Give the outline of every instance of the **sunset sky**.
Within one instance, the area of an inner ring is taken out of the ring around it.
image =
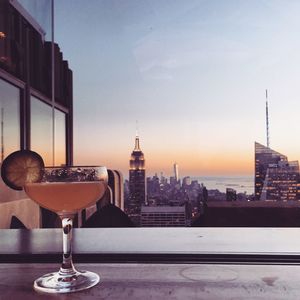
[[[137,119],[141,147],[145,155],[147,176],[161,171],[170,176],[175,161],[179,164],[180,175],[253,175],[254,163],[254,140],[266,145],[265,114],[265,89],[269,90],[270,136],[271,148],[288,156],[289,160],[298,160],[300,156],[299,122],[300,104],[300,2],[291,0],[253,0],[249,1],[177,0],[64,0],[55,2],[55,39],[60,46],[73,71],[74,101],[74,155],[76,164],[100,164],[122,171],[127,176],[131,151],[133,151]]]

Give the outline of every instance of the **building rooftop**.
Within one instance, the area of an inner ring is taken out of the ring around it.
[[[177,213],[184,212],[185,212],[185,207],[183,206],[142,206],[142,208],[141,212],[144,213],[174,213],[179,212]]]

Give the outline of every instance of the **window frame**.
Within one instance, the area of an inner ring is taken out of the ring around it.
[[[0,79],[13,86],[19,89],[20,93],[19,103],[19,107],[20,135],[20,149],[25,149],[26,147],[26,115],[25,110],[26,112],[26,106],[25,101],[26,103],[25,90],[26,84],[22,81],[11,75],[5,71],[1,69],[0,70]]]
[[[28,122],[29,120],[28,128],[29,136],[28,141],[30,141],[29,144],[29,149],[31,149],[31,101],[31,97],[33,97],[38,100],[47,105],[53,110],[54,108],[54,115],[52,115],[52,122],[56,123],[55,122],[55,110],[57,110],[65,114],[65,163],[68,164],[69,162],[68,158],[71,156],[68,153],[68,118],[70,111],[71,110],[67,108],[56,102],[55,102],[53,106],[52,100],[33,88],[30,88],[30,93],[28,109],[30,113],[28,115]],[[54,149],[55,147],[55,136],[53,136],[52,139],[52,143],[54,143]],[[55,131],[53,134],[55,135]]]
[[[71,116],[72,112],[72,108],[67,108],[60,104],[56,102],[53,104],[50,98],[47,97],[40,92],[33,88],[27,86],[25,82],[17,78],[4,70],[0,68],[0,79],[13,86],[20,90],[20,108],[19,112],[20,122],[20,150],[25,149],[31,149],[31,111],[30,106],[31,96],[35,97],[40,101],[56,109],[65,114],[65,123],[66,145],[66,163],[69,164],[72,162],[72,147],[73,147],[71,131],[72,131],[72,118]]]

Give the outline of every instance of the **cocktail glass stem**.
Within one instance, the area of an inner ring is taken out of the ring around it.
[[[73,219],[74,215],[69,214],[67,215],[60,215],[62,223],[63,237],[63,260],[59,271],[46,274],[39,278],[35,280],[34,285],[34,289],[42,292],[53,293],[65,293],[74,292],[87,289],[97,284],[100,280],[99,275],[95,273],[87,271],[78,271],[74,266],[72,260],[72,235]]]
[[[69,281],[70,277],[71,277],[76,274],[76,270],[74,267],[72,260],[72,242],[73,216],[60,216],[61,220],[62,220],[63,240],[63,261],[59,272],[61,276],[66,276],[66,281]]]

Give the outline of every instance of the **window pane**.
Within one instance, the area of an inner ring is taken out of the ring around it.
[[[45,33],[45,37],[47,41],[51,40],[51,1],[47,0],[18,0],[18,1],[29,14],[31,15],[38,26],[41,26],[42,29]]]
[[[62,112],[56,109],[55,110],[55,165],[58,166],[64,164],[66,164],[66,118],[65,113]]]
[[[0,109],[1,145],[1,160],[6,157],[10,153],[19,149],[20,147],[20,90],[4,81],[0,79]],[[3,138],[3,145],[2,142],[2,136]],[[3,148],[3,155],[2,153]]]
[[[49,166],[53,164],[52,159],[53,155],[53,136],[52,113],[52,108],[48,105],[43,102],[32,96],[31,99],[31,150],[35,151],[41,155],[44,160],[45,164]]]
[[[1,139],[0,137],[1,149],[1,161],[8,155],[12,152],[20,149],[20,91],[19,89],[0,79],[0,131]],[[24,196],[23,192],[16,191],[9,188],[5,185],[0,176],[0,203],[6,202],[22,198]],[[0,228],[2,228],[4,220],[2,216],[0,223]]]

